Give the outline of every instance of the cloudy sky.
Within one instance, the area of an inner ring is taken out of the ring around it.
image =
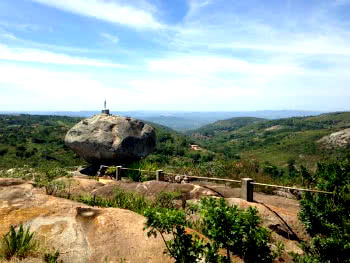
[[[0,111],[25,110],[100,110],[106,97],[111,110],[153,110],[236,111],[290,109],[332,111],[339,110],[350,110],[350,0],[38,0],[0,0]]]

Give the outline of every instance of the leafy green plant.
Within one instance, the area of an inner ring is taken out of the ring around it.
[[[180,198],[181,197],[181,193],[177,192],[160,192],[156,197],[154,205],[160,207],[172,209],[174,209],[176,208],[175,204],[175,200]]]
[[[53,253],[45,253],[43,258],[45,263],[58,263],[58,259],[60,255],[59,251],[57,251]]]
[[[175,259],[175,263],[200,262],[212,262],[210,263],[222,262],[223,258],[218,253],[218,247],[209,242],[205,242],[198,237],[187,233],[185,227],[186,223],[186,216],[184,212],[178,210],[163,208],[152,208],[146,210],[144,214],[147,219],[145,229],[148,229],[148,237],[152,236],[156,237],[159,232],[165,244],[167,249],[165,252]],[[165,240],[165,235],[172,235],[172,240]]]
[[[55,180],[57,181],[51,181],[46,183],[45,188],[46,194],[51,195],[56,195],[60,192],[64,190],[66,187],[66,183],[64,181],[60,180]]]
[[[36,247],[36,243],[33,238],[35,233],[30,232],[30,227],[26,228],[21,224],[17,230],[14,226],[11,226],[9,231],[3,238],[3,252],[6,259],[9,259],[13,257],[24,258],[34,251]]]
[[[110,166],[106,169],[105,174],[105,175],[114,176],[115,176],[116,171],[116,167],[114,166]]]
[[[304,256],[296,256],[296,262],[333,262],[337,263],[344,262],[350,262],[350,215],[349,211],[350,203],[350,155],[348,157],[337,162],[319,164],[315,176],[309,178],[308,184],[313,186],[321,190],[332,192],[332,195],[321,193],[305,193],[301,201],[301,210],[299,216],[312,238],[311,243],[304,243],[302,248],[306,251]]]
[[[255,208],[250,207],[246,210],[241,210],[236,206],[229,206],[223,198],[218,199],[210,198],[203,198],[201,202],[200,212],[202,216],[203,224],[203,230],[204,234],[216,242],[219,247],[226,249],[226,257],[229,262],[232,254],[231,253],[241,256],[245,262],[272,262],[273,258],[273,254],[268,244],[270,237],[269,232],[264,228],[259,226],[261,220]]]
[[[50,183],[57,178],[62,177],[69,177],[69,175],[66,169],[58,167],[54,165],[49,165],[39,169],[37,174],[35,177],[34,181],[36,186],[41,187],[46,187]]]

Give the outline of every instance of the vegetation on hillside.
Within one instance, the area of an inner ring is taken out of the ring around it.
[[[214,122],[214,123],[203,126],[195,130],[189,131],[188,130],[187,134],[192,134],[195,136],[197,134],[200,136],[208,137],[212,137],[222,132],[228,132],[233,131],[250,124],[260,122],[266,120],[266,119],[250,117],[237,117],[225,120],[221,120]]]
[[[215,123],[211,125],[207,125],[203,130],[199,129],[193,132],[199,144],[211,151],[224,154],[227,158],[234,159],[255,159],[261,163],[268,162],[278,166],[287,166],[288,160],[295,160],[298,165],[303,165],[312,169],[318,161],[319,161],[342,155],[350,148],[326,149],[316,142],[324,136],[336,131],[350,127],[350,112],[339,112],[310,117],[300,117],[272,120],[261,120],[242,126],[235,124],[241,122],[241,118],[235,118]]]
[[[303,245],[304,255],[295,256],[295,262],[306,263],[349,262],[350,254],[350,157],[344,158],[350,147],[335,149],[324,148],[316,142],[322,137],[336,131],[350,127],[350,113],[332,113],[313,117],[266,120],[251,118],[241,118],[218,122],[214,125],[202,129],[203,134],[194,139],[160,125],[153,124],[157,134],[157,147],[153,154],[130,166],[149,170],[163,169],[183,174],[237,178],[249,176],[260,182],[271,182],[279,184],[297,184],[331,192],[333,195],[307,193],[302,196],[300,218],[304,223],[312,241]],[[205,258],[206,262],[227,262],[233,254],[240,256],[246,262],[271,262],[275,255],[269,246],[270,240],[269,232],[260,226],[261,221],[255,209],[242,210],[227,205],[224,200],[204,199],[197,208],[192,210],[200,217],[199,229],[206,239],[194,237],[187,232],[186,226],[194,226],[194,222],[189,222],[185,211],[176,209],[175,201],[179,196],[175,193],[163,193],[156,197],[155,201],[151,201],[140,195],[117,190],[110,199],[91,196],[81,196],[77,200],[93,206],[126,208],[147,216],[147,227],[150,234],[170,234],[173,238],[166,242],[169,254],[178,262],[187,262]],[[66,131],[81,119],[66,117],[17,115],[0,115],[0,170],[16,167],[23,167],[14,171],[13,176],[33,180],[36,186],[45,187],[46,193],[54,195],[65,189],[65,184],[55,179],[62,176],[68,176],[65,167],[86,164],[63,144]],[[18,253],[31,237],[29,231],[12,228],[6,237],[9,253],[3,255],[8,258]],[[136,181],[152,179],[137,171],[129,173],[129,177]],[[204,149],[197,152],[189,147],[196,139]],[[47,260],[56,260],[59,254],[46,255]],[[326,161],[318,164],[316,170],[311,169],[321,160]],[[34,167],[36,172],[25,173]],[[225,249],[225,254],[220,253],[220,249]]]
[[[66,167],[80,165],[86,165],[85,161],[68,148],[64,143],[64,138],[67,131],[82,119],[73,117],[55,116],[23,115],[0,115],[0,168],[26,167],[40,167],[51,166]],[[156,129],[157,139],[157,146],[153,154],[148,157],[151,162],[162,163],[170,163],[174,160],[181,159],[182,162],[189,163],[213,159],[213,154],[209,153],[199,153],[190,149],[189,145],[194,141],[190,138],[161,125],[150,123]]]
[[[81,119],[70,117],[48,116],[22,115],[0,115],[0,168],[8,168],[28,166],[31,167],[40,167],[50,165],[64,167],[84,164],[84,162],[64,144],[64,137],[67,131],[76,123]]]

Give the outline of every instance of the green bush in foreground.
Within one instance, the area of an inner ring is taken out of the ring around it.
[[[295,260],[300,263],[317,262],[326,263],[331,262],[340,263],[350,262],[350,169],[350,156],[343,160],[333,163],[323,164],[319,164],[315,176],[309,178],[309,184],[321,190],[332,192],[332,195],[320,193],[305,193],[301,202],[301,207],[300,218],[305,225],[308,232],[312,238],[311,242],[303,244],[303,248],[305,252],[305,256],[296,256]]]
[[[14,226],[11,226],[9,231],[3,238],[3,249],[2,247],[3,252],[3,256],[7,259],[9,259],[13,257],[24,258],[36,249],[36,244],[33,238],[35,233],[30,232],[30,228],[24,228],[21,223],[17,231]]]
[[[263,263],[272,262],[274,256],[268,244],[270,237],[268,230],[260,226],[261,220],[256,209],[251,207],[246,210],[242,210],[235,206],[229,206],[224,199],[205,198],[201,200],[200,208],[200,212],[202,216],[204,234],[216,242],[219,247],[226,249],[226,256],[228,261],[230,261],[230,254],[233,253],[243,258],[246,263]]]
[[[217,263],[224,262],[222,257],[218,254],[218,247],[202,240],[197,236],[193,236],[190,234],[186,233],[185,227],[186,223],[186,214],[182,211],[165,208],[152,208],[146,210],[144,215],[147,217],[147,220],[145,229],[148,229],[148,237],[152,236],[156,237],[158,233],[162,237],[167,249],[165,252],[175,259],[176,263],[200,262],[213,263]],[[172,240],[165,240],[165,235],[172,235]]]
[[[259,226],[261,220],[257,213],[257,209],[251,208],[244,210],[238,209],[238,207],[228,205],[224,199],[203,198],[198,207],[201,217],[201,227],[203,232],[210,240],[201,239],[195,235],[193,236],[185,232],[185,227],[192,224],[186,220],[185,212],[173,209],[159,208],[153,208],[146,210],[145,215],[147,219],[146,226],[149,236],[160,234],[166,245],[168,254],[174,258],[176,262],[209,262],[213,263],[218,262],[230,262],[232,254],[239,255],[246,263],[270,263],[276,257],[276,253],[270,249],[268,242],[270,241],[270,235],[267,229]],[[222,256],[217,251],[221,248],[226,249],[226,256]],[[167,234],[172,235],[173,239],[166,241],[164,237]]]

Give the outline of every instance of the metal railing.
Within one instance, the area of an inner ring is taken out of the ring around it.
[[[174,177],[175,181],[180,182],[182,181],[187,182],[194,179],[195,180],[217,181],[233,183],[237,183],[241,184],[241,198],[247,201],[252,202],[254,199],[253,195],[254,191],[254,185],[268,187],[305,192],[309,192],[327,194],[333,194],[333,192],[323,191],[324,190],[302,188],[286,186],[277,185],[255,182],[250,178],[241,178],[241,180],[237,180],[225,178],[195,176],[166,172],[162,170],[155,170],[157,171],[139,169],[133,168],[129,168],[118,166],[116,168],[115,180],[121,180],[122,176],[122,171],[127,170],[143,172],[151,173],[155,173],[157,181],[165,181],[165,175]]]

